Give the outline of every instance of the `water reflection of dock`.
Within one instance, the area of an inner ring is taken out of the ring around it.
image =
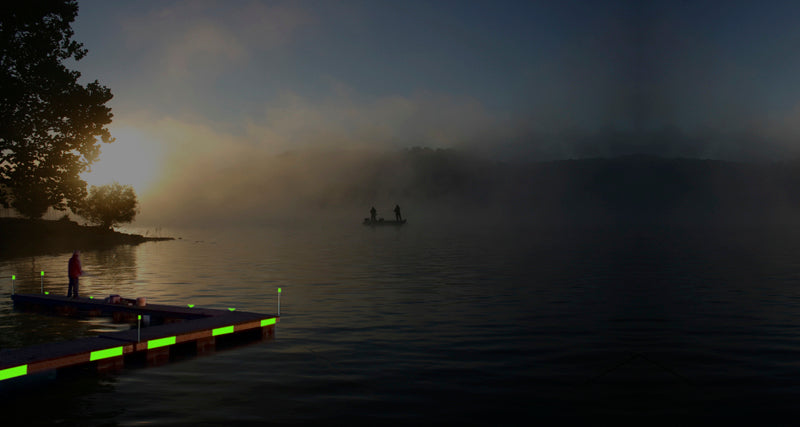
[[[214,351],[217,347],[268,338],[274,336],[275,326],[279,320],[278,316],[248,312],[150,304],[139,306],[129,300],[122,299],[119,304],[104,300],[35,294],[14,294],[12,298],[16,307],[20,309],[69,315],[112,316],[118,321],[138,321],[140,315],[151,326],[110,333],[104,333],[94,337],[65,342],[41,344],[19,349],[0,351],[0,381],[44,371],[87,365],[94,366],[100,371],[112,371],[128,366],[161,364],[179,356],[203,354]]]

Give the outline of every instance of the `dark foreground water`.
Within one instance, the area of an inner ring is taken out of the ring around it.
[[[147,296],[148,301],[275,313],[278,287],[283,289],[277,339],[153,368],[128,369],[117,375],[38,376],[0,385],[0,406],[7,421],[71,425],[232,425],[300,423],[335,424],[525,424],[542,419],[550,423],[632,419],[653,425],[679,418],[698,421],[792,421],[800,404],[800,231],[763,227],[641,227],[637,228],[581,227],[540,228],[488,227],[442,227],[412,223],[402,229],[361,227],[357,222],[313,227],[271,227],[231,232],[185,232],[184,239],[84,254],[84,268],[94,275],[83,279],[83,295]],[[10,302],[10,279],[0,282],[0,349],[89,335],[121,326],[13,312]],[[18,291],[38,292],[41,270],[45,270],[45,290],[65,293],[68,254],[0,261],[1,277],[17,276]]]

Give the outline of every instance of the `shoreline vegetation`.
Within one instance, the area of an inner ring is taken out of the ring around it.
[[[174,240],[174,237],[147,237],[135,234],[128,234],[93,226],[83,226],[71,220],[45,220],[39,219],[33,220],[22,218],[0,218],[0,259],[7,259],[19,257],[42,255],[52,255],[71,252],[75,250],[84,251],[109,248],[119,245],[137,245],[144,242]]]

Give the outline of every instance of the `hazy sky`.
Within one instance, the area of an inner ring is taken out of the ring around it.
[[[80,0],[75,39],[83,43],[90,53],[75,66],[88,81],[97,79],[112,90],[114,121],[110,129],[118,142],[105,146],[89,183],[103,183],[113,178],[133,185],[142,196],[188,170],[207,172],[287,150],[319,146],[392,147],[422,146],[439,147],[478,146],[538,153],[557,158],[637,152],[724,158],[795,155],[800,144],[800,6],[797,2],[717,1],[308,1],[126,1]]]

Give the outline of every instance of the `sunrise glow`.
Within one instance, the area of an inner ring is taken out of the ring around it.
[[[163,155],[160,141],[156,141],[151,137],[137,129],[124,128],[110,130],[116,139],[113,143],[101,145],[101,153],[97,161],[91,166],[91,170],[82,175],[89,186],[98,186],[117,182],[124,185],[131,185],[140,197],[148,192],[157,182],[161,173]]]

